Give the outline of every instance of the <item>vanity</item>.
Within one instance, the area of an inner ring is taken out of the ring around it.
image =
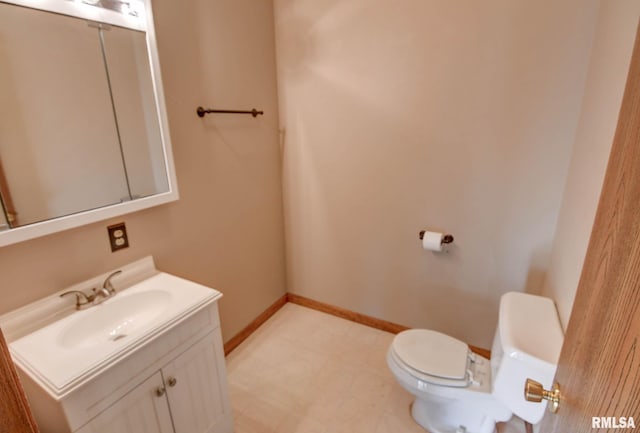
[[[41,433],[156,433],[233,433],[232,411],[228,395],[226,373],[217,303],[223,294],[213,289],[157,270],[151,256],[117,269],[122,272],[107,280],[112,273],[100,275],[0,317],[0,323]],[[105,281],[112,283],[115,293],[98,303],[77,310],[74,296],[60,296],[63,292],[74,291],[90,294],[93,289],[105,286]]]

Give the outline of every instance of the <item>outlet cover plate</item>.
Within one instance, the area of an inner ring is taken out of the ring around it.
[[[113,252],[129,247],[129,243],[125,224],[124,222],[116,224],[107,227],[111,249],[112,253]]]

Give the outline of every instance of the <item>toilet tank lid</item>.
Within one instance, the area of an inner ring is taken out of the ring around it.
[[[531,358],[556,366],[559,358],[564,336],[554,303],[550,298],[517,292],[508,292],[501,297],[499,316],[499,331],[505,355],[518,358]]]

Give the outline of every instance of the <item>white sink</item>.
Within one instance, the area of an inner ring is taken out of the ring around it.
[[[214,302],[222,296],[218,291],[169,274],[159,272],[119,292],[102,303],[71,314],[11,342],[10,349],[14,358],[29,374],[55,397],[59,398],[116,362],[197,311]],[[57,294],[51,299],[61,302]]]
[[[138,331],[154,321],[170,308],[171,295],[165,291],[159,290],[148,290],[121,298],[117,296],[91,308],[90,313],[71,321],[58,335],[58,345],[69,349],[107,344],[135,335]]]

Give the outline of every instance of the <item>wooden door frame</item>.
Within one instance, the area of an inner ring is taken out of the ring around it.
[[[0,432],[23,433],[37,433],[38,429],[34,419],[29,409],[29,404],[22,388],[5,340],[1,330],[0,331],[0,397]]]

